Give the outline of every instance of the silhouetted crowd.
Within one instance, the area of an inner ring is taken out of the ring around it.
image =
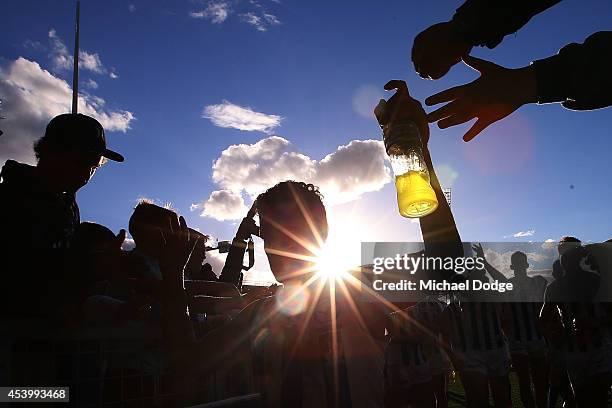
[[[523,407],[608,407],[612,382],[612,312],[609,296],[612,243],[584,244],[572,236],[560,239],[551,282],[529,273],[528,255],[517,250],[510,256],[510,279],[486,260],[484,268],[465,275],[447,272],[444,279],[512,282],[517,289],[503,299],[477,300],[455,293],[423,292],[416,302],[387,301],[366,287],[372,269],[366,264],[336,278],[318,272],[316,258],[328,235],[327,213],[317,186],[299,181],[282,181],[259,195],[231,241],[223,269],[215,271],[205,258],[215,247],[207,235],[192,228],[174,209],[143,200],[136,205],[127,225],[135,247],[125,251],[126,230],[116,233],[97,223],[81,221],[75,195],[108,160],[122,162],[123,156],[107,148],[104,129],[96,119],[77,113],[53,117],[35,148],[36,166],[7,160],[0,174],[0,237],[2,348],[0,386],[72,386],[71,406],[195,406],[206,402],[231,407],[447,407],[452,402],[474,407],[512,407],[512,388],[518,389]],[[418,128],[431,184],[439,204],[435,212],[419,219],[425,253],[432,256],[486,258],[482,244],[466,250],[435,172],[428,146],[428,121],[445,128],[479,118],[464,137],[466,141],[526,103],[562,102],[569,109],[594,109],[610,105],[610,32],[595,33],[583,44],[568,44],[559,54],[514,71],[468,55],[473,46],[493,47],[557,1],[517,2],[517,7],[482,1],[468,0],[449,22],[436,24],[416,36],[412,56],[417,72],[425,78],[438,79],[461,59],[481,73],[480,79],[427,98],[426,104],[450,103],[427,115],[419,102],[411,98],[404,83],[387,103],[389,126],[410,121]],[[251,287],[243,283],[245,254],[253,255],[253,235],[261,238],[271,271],[278,283],[269,287]],[[121,398],[109,395],[119,386]],[[126,397],[131,392],[148,397]],[[77,352],[71,339],[79,339]]]

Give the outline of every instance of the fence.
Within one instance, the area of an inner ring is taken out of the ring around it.
[[[31,320],[16,322],[3,322],[0,329],[0,385],[21,386],[57,386],[70,387],[70,403],[60,405],[83,408],[121,408],[144,407],[150,408],[182,406],[183,396],[179,394],[177,384],[178,379],[168,368],[161,349],[159,332],[144,324],[117,329],[61,330],[54,329],[49,322]],[[196,390],[191,394],[197,404],[193,407],[259,407],[260,397],[254,393],[251,363],[243,359],[238,362],[203,378],[195,380]],[[23,407],[23,403],[15,403],[16,407]],[[45,406],[41,403],[36,403],[37,408]]]

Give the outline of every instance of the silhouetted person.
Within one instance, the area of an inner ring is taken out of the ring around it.
[[[588,37],[583,44],[572,43],[562,48],[557,55],[535,61],[531,65],[516,69],[508,69],[468,55],[474,46],[486,46],[491,49],[499,44],[505,36],[515,32],[525,25],[532,17],[560,1],[554,0],[507,2],[499,1],[467,0],[456,12],[451,21],[436,24],[423,31],[415,38],[412,50],[412,59],[416,70],[422,78],[438,79],[447,73],[452,66],[462,60],[469,66],[480,72],[481,76],[471,83],[451,88],[426,99],[425,104],[430,105],[451,102],[428,115],[429,122],[437,122],[441,129],[467,122],[474,118],[479,118],[463,137],[468,142],[489,125],[509,115],[524,104],[561,102],[564,107],[575,110],[590,110],[610,106],[612,102],[612,77],[608,74],[612,64],[612,31],[600,31]]]
[[[148,281],[158,292],[163,280],[160,266],[163,242],[160,238],[160,231],[167,230],[171,219],[175,219],[179,216],[172,209],[159,206],[143,199],[135,208],[129,222],[129,231],[135,242],[135,247],[130,254],[133,264],[134,277]],[[242,308],[245,300],[252,300],[248,298],[243,299],[240,293],[233,285],[221,282],[200,280],[185,280],[185,287],[191,300],[195,296],[199,296],[195,304],[192,303],[192,311],[200,313],[211,312],[216,304],[220,302],[226,303],[222,310]],[[190,228],[190,233],[194,239],[194,243],[189,260],[183,270],[184,275],[188,276],[202,269],[202,264],[206,257],[205,245],[208,237]],[[227,299],[235,297],[235,302]],[[252,297],[256,292],[251,293]]]
[[[540,316],[543,325],[551,326],[560,320],[563,330],[562,340],[566,358],[567,369],[578,407],[605,407],[607,403],[608,391],[612,382],[612,340],[610,336],[610,326],[612,313],[609,303],[592,302],[599,288],[600,276],[595,262],[591,259],[587,247],[577,246],[565,251],[561,256],[561,265],[565,273],[564,276],[552,282],[546,290],[545,302]]]
[[[560,395],[564,403],[564,407],[569,408],[575,407],[575,400],[567,372],[566,359],[564,348],[564,335],[562,322],[558,315],[552,315],[548,322],[541,322],[540,327],[548,342],[549,360],[550,365],[549,376],[548,408],[555,408],[557,405],[557,401]],[[556,281],[560,279],[565,275],[560,260],[554,260],[552,267],[552,275]]]
[[[517,251],[512,254],[510,268],[514,273],[514,277],[508,278],[487,261],[482,247],[479,243],[473,247],[477,256],[484,259],[486,269],[493,279],[502,282],[509,282],[513,284],[513,289],[509,294],[509,302],[504,309],[508,317],[508,333],[510,352],[513,366],[518,377],[522,403],[527,408],[538,406],[538,408],[547,408],[548,366],[546,344],[538,326],[538,316],[544,299],[544,295],[547,283],[543,276],[528,276],[527,272],[529,267],[527,256],[524,252]],[[532,381],[535,394],[535,401],[532,391]]]
[[[33,145],[38,164],[33,166],[8,160],[2,168],[0,188],[0,223],[4,232],[0,240],[0,257],[2,264],[3,291],[7,292],[0,297],[10,306],[1,308],[4,314],[9,308],[14,314],[23,315],[47,314],[53,312],[57,297],[48,293],[62,283],[67,251],[80,220],[79,209],[75,200],[76,192],[86,184],[105,160],[123,161],[123,157],[117,153],[107,149],[104,130],[101,124],[93,118],[80,114],[63,114],[52,119],[47,126],[44,136]]]
[[[125,230],[121,230],[117,236],[105,226],[90,222],[82,222],[76,231],[73,247],[74,254],[71,264],[73,280],[79,284],[77,310],[81,314],[85,324],[90,325],[99,325],[107,327],[119,326],[131,320],[135,320],[147,315],[148,305],[150,301],[149,297],[134,290],[130,290],[126,297],[118,297],[113,285],[128,286],[129,272],[125,268],[131,264],[122,262],[124,257],[121,248],[125,238]]]
[[[382,340],[384,335],[383,315],[377,304],[366,304],[355,290],[353,280],[338,283],[335,291],[331,290],[333,278],[328,279],[316,269],[316,254],[324,244],[328,234],[327,214],[320,194],[315,186],[301,182],[287,181],[278,184],[258,196],[256,201],[260,222],[260,233],[271,269],[276,279],[285,285],[276,294],[275,299],[265,302],[254,324],[254,330],[269,330],[272,335],[256,349],[255,354],[264,357],[263,367],[274,367],[278,358],[285,360],[280,371],[276,371],[261,384],[267,406],[324,406],[346,405],[372,407],[382,406],[383,390],[382,378],[383,372]],[[336,356],[331,352],[335,347],[342,352]],[[322,294],[318,299],[315,295],[319,290]],[[297,302],[290,299],[297,295]],[[348,306],[351,300],[354,308]],[[334,374],[335,364],[338,371]]]
[[[565,344],[564,339],[563,326],[559,315],[554,315],[550,321],[541,323],[541,326],[549,345],[549,360],[550,364],[549,379],[549,386],[548,407],[552,408],[556,407],[558,397],[561,396],[566,407],[571,408],[575,406],[575,400],[568,376],[566,362],[566,357],[563,348]],[[559,257],[568,250],[581,245],[581,241],[575,237],[569,236],[564,236],[560,240],[557,246]],[[556,259],[552,265],[552,276],[556,282],[565,275],[560,259]]]

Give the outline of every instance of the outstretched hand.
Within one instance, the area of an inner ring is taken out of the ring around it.
[[[174,216],[169,219],[167,227],[159,230],[159,238],[161,241],[161,253],[159,259],[160,267],[164,281],[173,284],[178,284],[183,285],[183,272],[195,245],[198,241],[199,237],[195,234],[191,234],[184,218]]]
[[[488,61],[467,55],[463,57],[464,63],[481,74],[479,78],[467,84],[451,88],[429,97],[424,102],[429,106],[447,102],[447,104],[428,114],[427,118],[430,123],[438,122],[438,128],[443,129],[470,121],[471,119],[478,118],[473,125],[463,137],[466,142],[471,140],[489,125],[509,115],[526,103],[537,102],[537,93],[535,75],[531,67],[515,69],[508,69]]]
[[[412,49],[412,59],[416,72],[423,78],[438,79],[446,74],[450,69],[454,65],[461,61],[462,57],[467,56],[473,47],[454,31],[450,21],[433,25],[423,31],[415,37]]]

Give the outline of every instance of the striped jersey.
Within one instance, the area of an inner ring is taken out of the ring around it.
[[[452,348],[456,351],[472,351],[493,350],[504,346],[506,342],[505,336],[502,330],[499,309],[499,304],[495,303],[479,302],[465,302],[461,303],[450,303],[446,309],[447,316],[450,326],[450,340]]]
[[[537,321],[542,303],[524,302],[513,302],[508,305],[510,312],[510,317],[512,328],[510,335],[511,340],[519,342],[544,341],[543,336],[537,326]]]

